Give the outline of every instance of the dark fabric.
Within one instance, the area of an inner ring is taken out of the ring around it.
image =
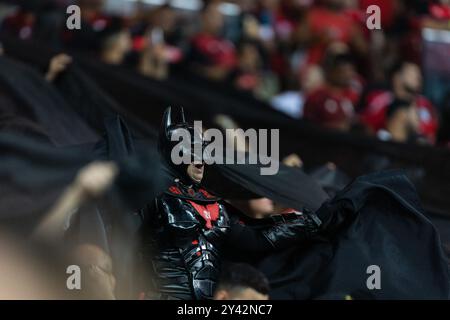
[[[261,165],[225,165],[216,165],[206,168],[206,173],[205,184],[208,188],[226,199],[245,199],[266,197],[286,207],[294,208],[301,211],[305,207],[313,211],[318,209],[324,201],[328,199],[327,195],[316,181],[300,170],[280,164],[278,174],[271,176],[260,175]]]
[[[53,144],[60,146],[94,142],[98,139],[98,135],[90,128],[84,122],[71,108],[65,101],[61,95],[51,85],[44,81],[43,76],[39,74],[31,68],[11,59],[0,56],[0,85],[2,89],[10,94],[20,107],[20,111],[14,109],[14,113],[19,115],[30,121],[35,122],[41,126]]]
[[[317,212],[318,216],[328,223],[322,237],[317,239],[314,243],[284,251],[266,258],[259,264],[259,268],[269,277],[272,288],[271,296],[276,299],[343,299],[347,294],[356,299],[449,299],[450,280],[447,260],[444,256],[438,235],[432,224],[425,216],[414,188],[404,175],[398,172],[387,172],[360,177],[330,201],[325,203]],[[367,290],[366,281],[370,275],[365,272],[370,265],[378,265],[381,270],[381,290]]]
[[[267,105],[226,85],[215,83],[187,73],[182,69],[175,72],[168,81],[159,81],[144,77],[122,67],[108,66],[87,58],[77,57],[77,62],[92,78],[94,82],[109,94],[129,113],[154,128],[158,128],[164,109],[168,106],[183,106],[190,119],[204,120],[206,126],[212,127],[211,120],[213,116],[222,113],[232,116],[242,128],[281,128],[280,146],[281,156],[295,152],[301,156],[308,169],[332,162],[352,179],[371,171],[366,162],[375,156],[379,159],[386,159],[384,169],[405,169],[417,188],[426,208],[430,212],[446,215],[450,212],[449,184],[450,174],[449,166],[450,150],[423,146],[407,145],[379,141],[362,135],[325,131],[302,121],[293,120],[272,109]],[[41,44],[23,42],[2,37],[6,52],[19,59],[44,66],[49,59],[49,52]],[[133,128],[132,120],[125,116],[128,123]]]
[[[270,128],[270,124],[282,128],[281,149],[283,153],[298,152],[306,163],[317,165],[332,161],[353,178],[363,172],[364,156],[377,153],[389,158],[392,166],[416,168],[423,173],[418,185],[429,209],[449,213],[448,151],[429,147],[407,146],[375,141],[368,138],[325,132],[299,122],[290,121],[265,105],[220,93],[220,85],[197,83],[177,77],[166,82],[159,82],[136,75],[128,71],[91,62],[80,62],[85,71],[120,103],[110,109],[97,99],[103,92],[86,82],[65,86],[59,83],[54,86],[46,83],[36,71],[4,57],[0,61],[0,83],[13,102],[9,105],[18,117],[38,126],[54,145],[71,147],[57,148],[47,143],[15,135],[0,134],[0,224],[29,232],[84,165],[96,159],[114,159],[120,164],[121,174],[106,200],[107,204],[98,204],[95,219],[81,221],[82,231],[93,232],[98,228],[108,231],[98,241],[103,243],[119,262],[122,245],[133,236],[136,229],[134,210],[141,207],[165,188],[154,141],[151,134],[141,127],[137,129],[144,139],[134,140],[135,124],[132,118],[128,119],[124,109],[151,126],[158,128],[163,110],[171,103],[184,106],[193,118],[203,119],[227,110],[245,127]],[[449,276],[436,231],[424,214],[414,188],[403,175],[391,173],[360,178],[316,211],[329,227],[326,235],[317,241],[254,260],[264,259],[258,266],[271,279],[273,298],[306,298],[339,297],[347,293],[355,297],[392,298],[447,298]],[[290,168],[281,167],[279,175],[259,176],[259,166],[242,165],[236,166],[225,165],[207,168],[212,174],[209,184],[220,197],[233,198],[242,190],[241,197],[265,196],[295,208],[307,207],[318,208],[326,199],[322,191],[307,177]],[[382,290],[369,292],[365,286],[367,278],[366,269],[371,264],[380,265]],[[117,266],[121,278],[130,272],[129,260]],[[28,58],[42,59],[38,47]],[[76,102],[72,105],[60,92],[72,95]],[[115,116],[116,112],[123,115],[125,122]],[[82,105],[81,113],[73,108]],[[93,98],[83,99],[90,92]],[[123,122],[130,123],[130,130]]]
[[[0,165],[0,194],[1,200],[0,215],[1,223],[6,226],[17,228],[26,232],[31,230],[43,215],[57,199],[65,188],[74,178],[79,169],[93,159],[91,153],[83,152],[77,152],[77,150],[57,149],[48,144],[39,143],[32,139],[5,134],[0,134],[0,141],[1,158]]]
[[[119,106],[115,100],[98,86],[95,81],[88,76],[81,70],[76,61],[69,65],[67,71],[59,75],[52,84],[42,84],[44,80],[42,76],[46,73],[52,57],[61,52],[60,50],[54,50],[38,45],[34,42],[18,42],[13,38],[3,36],[2,39],[5,49],[6,55],[10,56],[27,64],[29,69],[33,69],[42,75],[33,80],[41,85],[40,86],[50,87],[53,92],[57,92],[64,100],[71,113],[75,113],[79,117],[94,131],[101,134],[105,129],[101,120],[107,116],[111,116],[118,114],[127,119],[127,123],[134,136],[156,139],[157,135],[157,130],[155,130],[125,108]],[[24,86],[23,81],[16,82],[19,87]]]
[[[119,106],[115,100],[101,89],[96,83],[79,68],[76,63],[70,67],[70,71],[63,74],[56,80],[55,85],[58,91],[71,106],[74,111],[88,123],[90,127],[94,129],[98,132],[103,132],[104,128],[99,120],[106,116],[112,117],[117,114],[126,119],[127,125],[132,136],[150,139],[156,139],[157,135],[157,131],[136,116],[131,113],[125,108]]]
[[[344,188],[350,181],[349,177],[341,171],[329,165],[325,165],[314,169],[307,173],[311,176],[311,177],[319,183],[319,184],[330,197],[334,197],[336,193]]]
[[[150,143],[141,142],[136,149],[145,148],[139,152],[131,153],[134,147],[130,145],[121,120],[113,118],[106,122],[107,134],[104,139],[95,144],[89,144],[60,148],[28,138],[7,134],[0,134],[0,148],[2,155],[0,165],[0,185],[2,205],[0,209],[0,220],[2,224],[18,227],[22,230],[29,231],[62,193],[67,185],[72,182],[79,170],[90,162],[98,160],[114,160],[119,164],[120,174],[109,197],[111,203],[118,204],[117,210],[130,211],[142,207],[151,199],[166,189],[169,181],[162,175],[158,155]]]

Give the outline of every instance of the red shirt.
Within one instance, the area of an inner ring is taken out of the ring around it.
[[[385,127],[386,113],[388,106],[393,102],[394,98],[393,93],[389,91],[375,90],[369,94],[366,100],[367,104],[360,116],[360,121],[366,125],[375,132]],[[415,102],[419,116],[420,125],[419,132],[426,137],[432,142],[435,142],[437,132],[439,124],[438,117],[435,108],[429,100],[423,96],[418,96]]]
[[[193,38],[192,42],[192,46],[196,54],[200,56],[200,60],[202,60],[207,64],[216,66],[220,66],[228,68],[234,68],[237,62],[236,50],[232,42],[222,38],[211,35],[205,34],[199,34]]]
[[[354,111],[354,105],[352,101],[352,93],[347,90],[331,90],[327,87],[322,87],[312,92],[306,99],[304,109],[304,118],[318,124],[327,126],[349,120],[353,117]]]

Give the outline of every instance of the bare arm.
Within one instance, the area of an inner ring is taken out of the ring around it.
[[[94,162],[81,169],[73,183],[69,185],[62,195],[33,232],[32,237],[37,238],[51,240],[62,236],[64,232],[64,224],[73,212],[89,199],[98,197],[104,193],[111,185],[118,173],[118,169],[114,163],[106,162]]]

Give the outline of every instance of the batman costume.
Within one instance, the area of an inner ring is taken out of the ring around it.
[[[192,151],[195,143],[204,143],[201,134],[186,122],[181,110],[181,123],[172,123],[171,108],[166,110],[160,132],[159,151],[171,169],[178,177],[167,191],[156,198],[154,203],[143,210],[144,222],[143,256],[152,273],[153,285],[147,294],[147,298],[162,299],[182,299],[191,300],[212,299],[221,264],[221,249],[226,242],[238,243],[242,250],[261,253],[279,249],[296,242],[307,240],[319,230],[321,223],[320,219],[313,214],[292,213],[273,217],[273,224],[263,230],[256,230],[246,227],[237,216],[229,216],[223,203],[191,179],[187,173],[187,165],[174,165],[169,157],[175,144],[170,138],[177,130],[186,129],[195,137],[190,151],[186,149],[182,151],[195,156]]]

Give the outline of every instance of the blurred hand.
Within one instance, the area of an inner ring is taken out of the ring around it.
[[[115,163],[109,162],[93,162],[80,170],[75,180],[75,188],[79,188],[83,196],[90,197],[98,197],[104,193],[112,184],[114,180],[118,173],[118,168]]]
[[[77,175],[74,182],[67,189],[58,200],[52,208],[44,217],[33,232],[32,237],[51,242],[62,238],[71,215],[87,200],[101,196],[112,184],[119,171],[116,165],[112,162],[94,162],[89,164],[80,170]]]
[[[60,54],[55,56],[51,59],[48,71],[46,75],[46,79],[47,81],[52,82],[58,77],[58,75],[66,70],[68,65],[72,64],[72,58],[69,56],[65,54]]]
[[[300,157],[296,154],[291,154],[283,159],[282,163],[286,165],[286,166],[293,167],[301,168],[303,165],[303,163]]]

